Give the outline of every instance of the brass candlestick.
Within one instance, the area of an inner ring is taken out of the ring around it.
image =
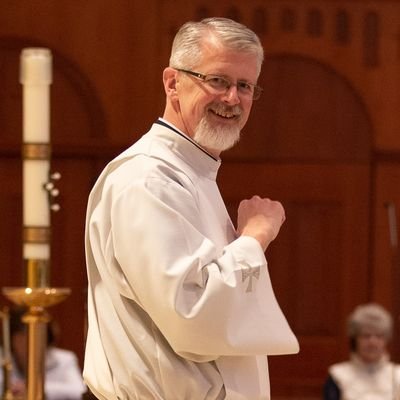
[[[52,57],[49,49],[39,48],[28,48],[22,50],[21,57],[20,82],[23,86],[23,140],[22,153],[23,175],[23,253],[25,276],[25,287],[9,287],[3,288],[3,294],[14,303],[21,306],[25,306],[27,310],[22,319],[28,325],[27,400],[44,400],[44,368],[47,332],[46,326],[50,318],[46,309],[61,302],[71,293],[69,288],[50,288],[50,210],[58,211],[59,205],[54,203],[54,198],[58,196],[58,190],[54,185],[54,181],[60,179],[60,173],[50,174],[49,170],[51,154],[50,137],[50,97],[49,88],[52,81]]]
[[[47,337],[47,324],[51,319],[46,309],[63,301],[68,297],[71,291],[69,288],[54,288],[41,286],[43,276],[48,276],[48,264],[42,262],[37,264],[37,268],[32,268],[28,269],[28,274],[27,281],[31,283],[31,287],[7,287],[3,288],[3,294],[10,300],[17,305],[27,307],[27,311],[23,317],[23,321],[28,325],[28,352],[27,383],[26,400],[44,400],[45,360],[45,356]],[[13,397],[9,397],[3,400],[13,400]]]

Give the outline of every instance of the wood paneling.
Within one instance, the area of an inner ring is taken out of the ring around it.
[[[400,300],[399,296],[400,286],[400,252],[398,239],[400,232],[399,226],[400,206],[400,159],[399,162],[383,162],[376,167],[374,183],[374,222],[373,241],[374,247],[373,262],[373,266],[370,277],[372,283],[373,297],[377,299],[388,308],[393,311],[395,327],[397,336],[394,341],[393,346],[394,357],[398,362],[400,359],[400,341],[398,337],[400,330]]]
[[[372,139],[372,129],[369,113],[365,106],[361,97],[348,81],[336,71],[312,58],[288,54],[267,56],[263,72],[259,82],[264,89],[262,97],[254,103],[253,112],[242,136],[241,143],[226,154],[225,158],[272,161],[295,160],[298,162],[314,160],[319,161],[359,163],[369,163]]]
[[[105,163],[139,137],[162,112],[164,99],[160,73],[167,64],[173,35],[183,22],[212,15],[229,16],[247,24],[259,34],[266,51],[266,59],[260,83],[266,91],[256,103],[240,144],[225,154],[219,180],[230,212],[235,220],[238,201],[255,193],[282,200],[288,217],[279,237],[267,252],[274,287],[280,303],[301,344],[300,355],[270,358],[273,399],[318,398],[328,365],[346,357],[348,351],[343,322],[354,305],[367,300],[380,301],[398,316],[400,312],[397,296],[400,281],[394,262],[397,256],[390,245],[387,214],[387,203],[400,207],[400,119],[397,111],[400,105],[400,60],[399,21],[400,3],[391,1],[250,0],[246,2],[223,0],[217,2],[209,0],[152,0],[147,2],[116,0],[112,5],[106,0],[78,2],[66,0],[4,0],[0,16],[0,186],[0,207],[3,223],[0,227],[1,287],[22,284],[21,237],[21,212],[22,208],[20,147],[22,135],[21,87],[18,81],[19,51],[26,46],[44,46],[52,49],[54,60],[54,80],[51,93],[52,103],[51,132],[53,148],[52,170],[61,172],[63,178],[59,181],[61,212],[52,216],[52,259],[51,282],[55,286],[72,288],[72,295],[52,311],[61,325],[60,344],[76,351],[83,361],[86,276],[83,243],[84,217],[88,192]],[[395,356],[400,359],[399,345],[394,343]]]
[[[219,180],[234,221],[239,200],[256,194],[280,200],[286,209],[287,219],[279,236],[267,251],[271,278],[280,304],[289,322],[300,339],[301,350],[298,356],[271,357],[271,380],[277,384],[273,386],[277,394],[296,393],[300,384],[304,394],[319,394],[328,365],[347,355],[347,342],[344,338],[345,318],[356,304],[366,301],[368,297],[369,212],[371,208],[367,200],[360,204],[353,201],[358,195],[367,198],[370,191],[370,175],[368,166],[311,164],[307,165],[278,165],[262,163],[227,163],[222,166]]]
[[[22,199],[21,190],[22,182],[21,161],[18,159],[2,157],[0,160],[0,186],[1,190],[0,201],[1,219],[2,223],[0,226],[0,260],[1,266],[0,283],[0,287],[7,286],[19,286],[22,281],[22,249],[21,245],[22,229]]]

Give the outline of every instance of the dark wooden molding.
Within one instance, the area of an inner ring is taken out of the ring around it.
[[[380,150],[374,151],[373,156],[373,161],[379,163],[393,162],[397,162],[400,163],[400,149],[396,150]]]

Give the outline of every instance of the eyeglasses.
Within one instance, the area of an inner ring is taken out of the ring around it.
[[[259,86],[250,83],[245,81],[237,81],[236,84],[233,83],[228,79],[222,76],[210,74],[204,74],[184,69],[176,68],[176,70],[190,75],[196,77],[202,81],[211,89],[217,94],[223,94],[227,92],[232,86],[236,86],[238,93],[243,96],[255,100],[259,99],[262,93],[263,89]]]

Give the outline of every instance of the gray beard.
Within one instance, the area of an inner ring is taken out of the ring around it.
[[[234,127],[212,126],[209,123],[205,115],[200,121],[198,125],[195,130],[193,139],[201,146],[207,149],[214,150],[220,152],[230,149],[232,147],[239,141],[241,132],[239,127]]]

